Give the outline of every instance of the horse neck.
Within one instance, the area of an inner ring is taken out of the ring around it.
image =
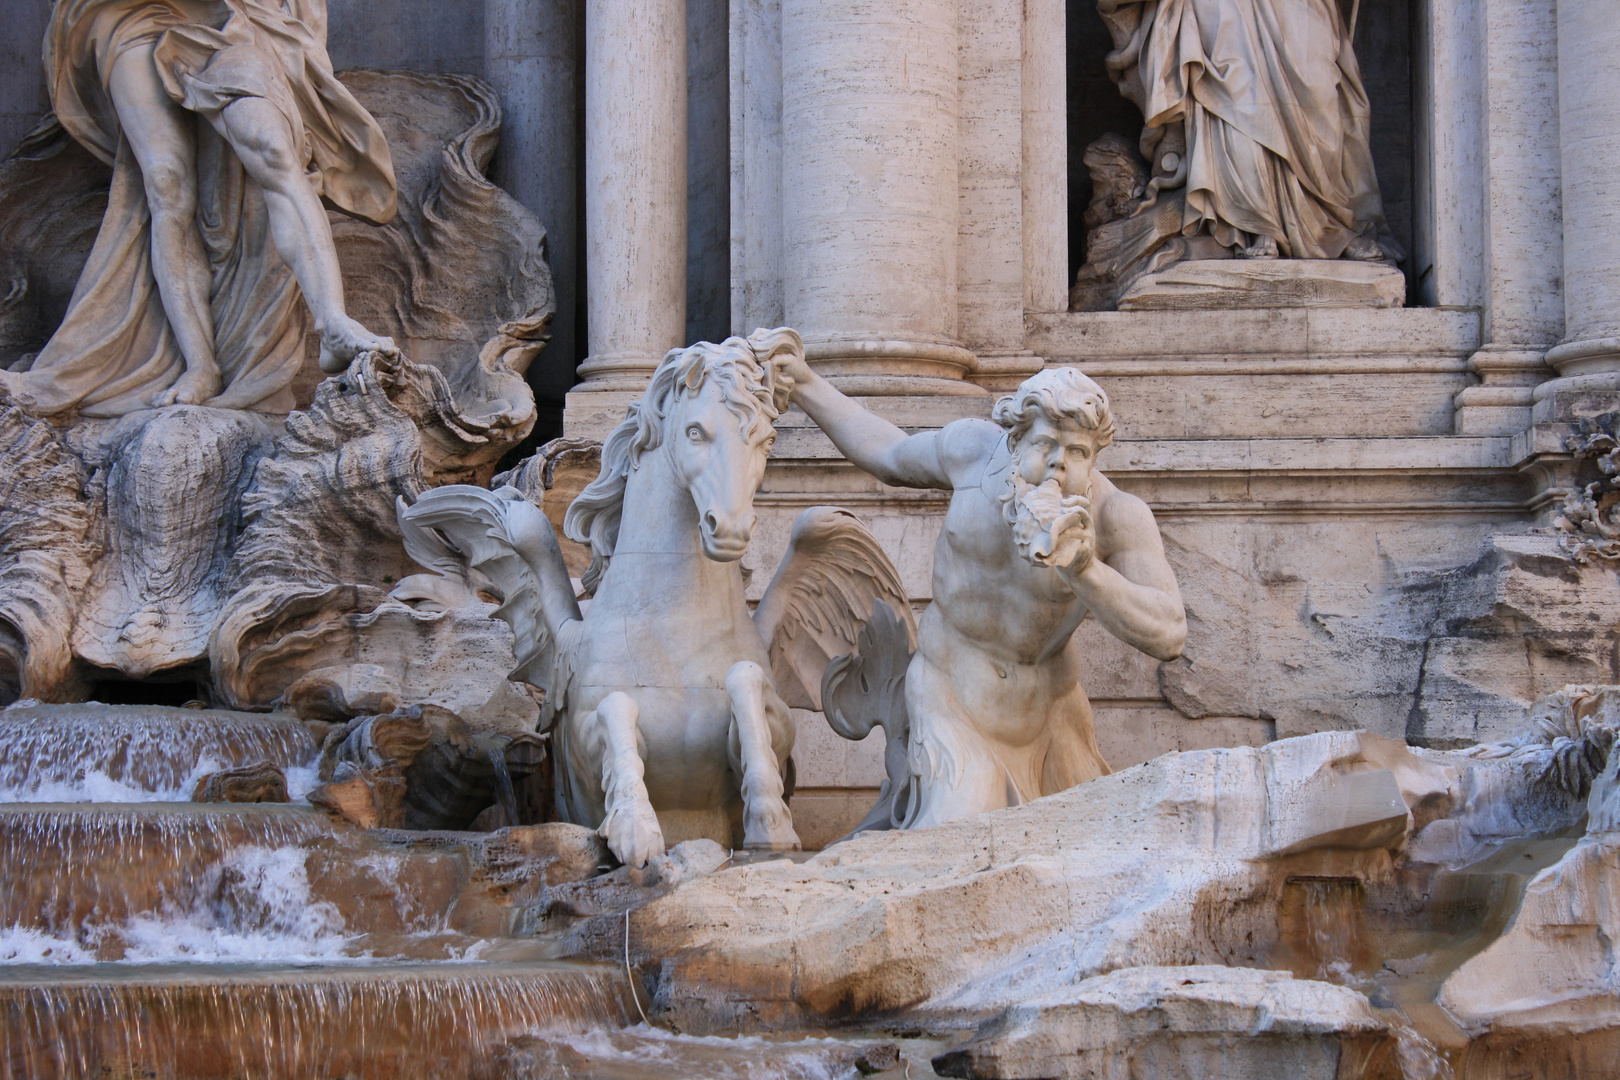
[[[648,598],[642,583],[654,583],[656,594],[680,605],[688,602],[681,597],[710,597],[735,591],[739,599],[743,593],[739,565],[716,562],[703,554],[700,541],[698,512],[690,494],[674,474],[661,447],[643,456],[638,468],[632,470],[627,480],[617,542],[606,578],[595,602],[625,597],[638,606]]]

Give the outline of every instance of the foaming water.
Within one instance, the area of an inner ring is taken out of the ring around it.
[[[311,899],[302,844],[331,833],[332,826],[313,810],[276,806],[139,805],[127,807],[38,804],[0,808],[0,862],[7,870],[0,905],[0,963],[85,963],[93,959],[244,958],[269,949],[272,956],[328,957],[342,952],[342,920],[331,905]]]
[[[1451,1065],[1440,1053],[1434,1043],[1408,1024],[1398,1023],[1391,1026],[1396,1041],[1395,1058],[1403,1080],[1454,1080],[1454,1072]]]
[[[0,1042],[13,1048],[9,1057],[0,1057],[1,1076],[36,1079],[94,1076],[284,1078],[469,1076],[489,1063],[498,1045],[523,1032],[565,1033],[627,1023],[632,1006],[623,970],[607,965],[397,965],[387,970],[244,972],[225,967],[191,969],[181,973],[149,969],[85,970],[81,977],[18,971],[19,979],[0,982]]]
[[[0,711],[0,802],[123,802],[187,800],[199,777],[223,769],[267,761],[286,771],[291,798],[302,798],[317,782],[315,763],[319,748],[305,726],[291,717],[149,706],[114,706],[91,703],[74,705],[19,704]]]
[[[336,905],[312,898],[302,848],[248,847],[234,851],[206,871],[187,900],[167,899],[159,910],[140,911],[109,922],[94,916],[70,930],[44,930],[19,924],[0,929],[0,964],[82,965],[111,960],[126,963],[258,962],[309,963],[368,958],[364,953],[352,957],[348,951],[353,940]]]

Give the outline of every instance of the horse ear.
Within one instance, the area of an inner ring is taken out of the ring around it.
[[[690,391],[700,388],[704,378],[704,350],[700,347],[692,347],[682,351],[680,364],[676,373],[676,383]]]

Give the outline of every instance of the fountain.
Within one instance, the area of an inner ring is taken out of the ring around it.
[[[1598,178],[1615,175],[1614,25],[1601,0],[1462,6],[1291,0],[948,1],[336,4],[333,41],[346,63],[410,63],[433,71],[334,70],[325,0],[65,0],[38,7],[50,108],[0,167],[0,1080],[580,1079],[1459,1080],[1620,1076],[1620,702],[1613,628],[1620,619],[1620,291]],[[1092,204],[1064,206],[1070,155],[1087,168]]]

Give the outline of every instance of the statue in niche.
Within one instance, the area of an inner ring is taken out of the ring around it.
[[[46,34],[45,59],[53,107],[62,126],[114,171],[107,212],[61,326],[25,369],[0,373],[0,394],[34,413],[110,417],[175,403],[286,413],[294,403],[289,388],[302,362],[304,323],[300,293],[314,316],[323,371],[341,371],[362,350],[398,355],[390,339],[373,334],[345,313],[342,278],[324,203],[372,224],[386,224],[396,213],[396,187],[387,141],[375,121],[335,76],[326,49],[325,0],[58,0]]]
[[[1370,107],[1352,46],[1354,26],[1335,0],[1099,0],[1099,10],[1116,46],[1107,66],[1121,93],[1141,110],[1145,123],[1136,146],[1113,134],[1089,146],[1084,159],[1093,180],[1094,198],[1086,213],[1087,264],[1080,270],[1070,302],[1075,309],[1187,306],[1256,306],[1357,303],[1397,307],[1404,299],[1404,281],[1391,263],[1398,255],[1391,240],[1379,237],[1385,220],[1370,148]],[[1141,281],[1180,262],[1228,259],[1348,260],[1377,266],[1310,269],[1334,284],[1303,287],[1277,283],[1308,271],[1251,264],[1188,270],[1156,290]],[[1186,299],[1200,284],[1227,297],[1206,303]]]
[[[1110,772],[1095,743],[1091,708],[1078,678],[1080,659],[1073,633],[1089,613],[1116,637],[1162,661],[1179,657],[1186,638],[1186,614],[1152,514],[1144,501],[1119,490],[1096,467],[1096,454],[1111,441],[1114,424],[1105,392],[1073,367],[1054,368],[1035,375],[995,405],[992,422],[971,418],[911,436],[846,398],[796,354],[778,358],[792,386],[792,400],[823,428],[846,458],[890,485],[946,489],[953,493],[935,553],[932,603],[920,620],[916,652],[905,674],[903,699],[909,719],[909,791],[895,792],[893,818],[887,823],[868,818],[862,827],[927,827],[1057,792]]]

